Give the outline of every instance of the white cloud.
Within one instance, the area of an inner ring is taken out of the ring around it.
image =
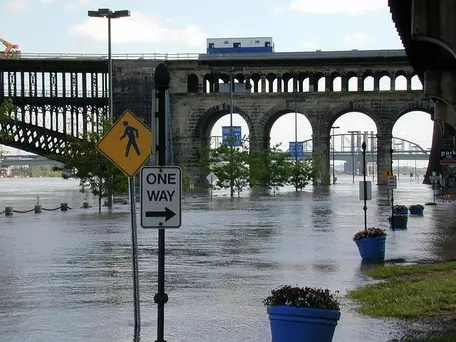
[[[372,37],[370,35],[359,32],[355,32],[357,33],[348,34],[343,37],[343,42],[350,44],[364,44],[372,40]]]
[[[320,48],[318,46],[315,42],[309,41],[304,41],[299,44],[299,48],[306,51],[315,51]]]
[[[75,4],[69,3],[61,7],[61,9],[66,11],[73,10],[76,6]]]
[[[28,1],[26,0],[12,0],[5,5],[5,9],[8,11],[14,12],[18,12],[25,11],[28,7]]]
[[[22,12],[28,10],[30,6],[30,2],[38,2],[44,4],[49,4],[54,2],[58,0],[37,0],[33,1],[27,0],[10,0],[9,3],[8,1],[4,7],[5,11],[16,12]],[[0,9],[1,11],[1,7],[0,5]],[[86,0],[81,0],[84,1]]]
[[[387,0],[316,0],[293,0],[289,6],[289,9],[306,13],[334,13],[357,14],[376,11],[387,7]]]
[[[117,44],[134,43],[148,43],[177,42],[191,46],[199,46],[205,42],[207,34],[194,25],[188,25],[182,29],[178,29],[165,27],[159,19],[139,12],[132,12],[131,17],[116,19],[112,21],[112,42]],[[78,36],[87,37],[100,42],[106,42],[107,38],[107,21],[99,18],[87,18],[83,23],[70,27],[70,33]]]
[[[275,14],[280,14],[284,12],[289,9],[288,8],[289,6],[280,5],[276,5],[273,9],[272,13]]]
[[[87,5],[89,4],[89,0],[76,0],[76,1],[71,3],[67,3],[61,7],[61,9],[67,11],[75,9],[77,6],[82,5]],[[43,0],[46,1],[55,1],[53,0]],[[67,1],[69,0],[65,0]]]

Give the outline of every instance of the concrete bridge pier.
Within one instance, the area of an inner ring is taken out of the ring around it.
[[[432,142],[431,148],[431,152],[429,157],[429,161],[426,173],[423,180],[423,184],[432,184],[429,180],[429,176],[431,176],[433,171],[437,174],[442,174],[442,167],[440,164],[440,149],[443,148],[448,147],[452,148],[452,138],[449,143],[446,147],[444,136],[447,132],[449,135],[454,137],[454,130],[451,125],[444,122],[434,121],[434,126]],[[449,134],[452,133],[452,135]]]
[[[392,137],[392,133],[380,133],[380,131],[377,135],[377,149],[378,153],[377,158],[377,185],[388,185],[388,178],[383,174],[387,170],[391,170],[391,160]]]
[[[204,148],[207,147],[210,142],[200,141],[192,141],[190,138],[187,142],[183,142],[180,147],[178,165],[180,165],[185,175],[186,174],[191,174],[191,184],[195,185],[197,191],[203,188],[208,184],[206,180],[206,176],[201,170],[201,160]]]
[[[319,171],[314,180],[314,185],[317,185],[319,183],[322,185],[327,185],[331,184],[330,165],[330,135],[321,135],[321,134],[313,139],[313,157],[316,168]]]

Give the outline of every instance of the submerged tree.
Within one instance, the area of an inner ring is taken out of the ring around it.
[[[301,191],[313,179],[314,175],[314,162],[310,157],[305,159],[297,159],[290,161],[288,161],[289,165],[289,169],[291,170],[288,183],[295,186],[296,191]]]
[[[239,196],[243,189],[249,185],[250,176],[249,163],[249,153],[244,141],[241,147],[228,146],[228,144],[223,144],[212,150],[210,146],[203,149],[203,157],[201,160],[201,168],[204,172],[208,173],[212,172],[217,175],[218,179],[216,185],[222,188],[229,189],[232,185],[234,190]]]
[[[272,189],[275,194],[278,189],[286,185],[289,179],[290,171],[289,162],[290,154],[279,150],[280,144],[277,144],[271,148],[265,149],[266,150],[251,153],[250,158],[251,182],[253,186],[257,185],[271,189]]]
[[[331,181],[331,177],[329,171],[323,171],[325,170],[324,163],[324,157],[322,152],[320,151],[314,151],[312,159],[313,159],[313,177],[314,183],[319,179],[321,184],[324,185],[329,185]]]
[[[96,146],[103,136],[109,129],[112,125],[112,121],[102,118],[99,131],[86,133],[79,138],[68,136],[68,142],[64,149],[63,155],[54,155],[51,158],[63,163],[64,167],[56,167],[61,171],[66,171],[70,169],[75,170],[75,177],[80,179],[80,192],[85,193],[89,192],[93,195],[98,197],[98,203],[99,211],[101,211],[102,202],[102,198],[107,196],[109,191],[120,193],[125,193],[128,189],[128,180],[124,173],[121,171],[98,150]]]

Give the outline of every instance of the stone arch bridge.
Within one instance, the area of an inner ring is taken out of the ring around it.
[[[313,150],[324,155],[323,172],[329,171],[330,126],[344,113],[355,111],[368,115],[377,124],[378,169],[383,170],[389,168],[392,131],[395,122],[404,114],[418,110],[433,114],[433,103],[425,97],[413,69],[409,66],[404,50],[353,51],[220,55],[207,55],[187,56],[183,59],[168,55],[166,59],[155,56],[119,56],[114,60],[113,76],[114,114],[118,115],[128,108],[149,123],[152,109],[153,73],[157,63],[166,62],[171,75],[169,96],[173,138],[176,163],[192,173],[196,185],[205,178],[198,171],[202,148],[210,143],[211,129],[217,120],[230,112],[229,89],[233,90],[233,112],[241,115],[249,127],[252,151],[268,147],[272,125],[280,116],[297,111],[305,115],[313,128]],[[2,60],[0,67],[0,101],[9,97],[17,107],[12,120],[0,121],[0,130],[9,133],[0,143],[46,156],[60,151],[67,135],[79,137],[86,132],[98,130],[99,117],[107,111],[108,84],[107,63],[105,56],[24,56],[24,58]],[[386,181],[379,171],[379,183],[383,185]]]

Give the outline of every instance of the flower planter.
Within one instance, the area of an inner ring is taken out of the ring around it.
[[[386,236],[381,236],[377,237],[360,239],[355,241],[362,259],[365,260],[384,260],[385,256],[385,252]]]
[[[407,229],[408,220],[406,219],[404,219],[394,218],[394,227],[393,224],[393,220],[388,218],[388,219],[390,226],[391,229]]]
[[[303,307],[298,307],[275,305],[268,305],[267,310],[269,315],[272,338],[272,342],[331,342],[334,334],[335,328],[341,315],[340,311]]]
[[[394,209],[393,212],[394,215],[408,215],[408,209],[403,209],[397,210],[399,209]]]
[[[417,215],[422,216],[424,215],[423,211],[424,213],[424,208],[411,208],[410,210],[410,214],[413,215]]]

